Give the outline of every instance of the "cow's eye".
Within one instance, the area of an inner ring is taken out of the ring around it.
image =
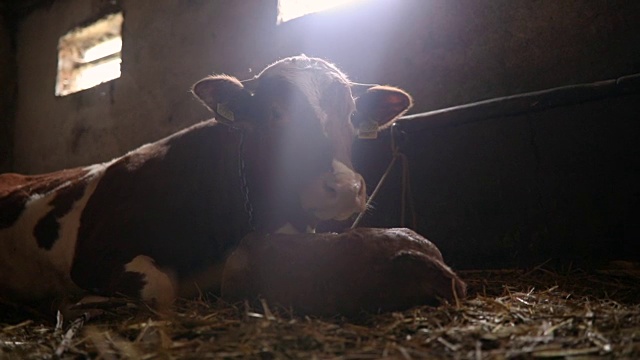
[[[271,110],[271,123],[275,125],[280,124],[283,120],[283,115],[280,109],[276,107],[273,107]]]
[[[279,110],[275,108],[273,108],[272,111],[272,118],[273,120],[277,120],[281,118],[281,114]]]
[[[350,116],[350,122],[355,125],[354,122],[354,121],[356,117],[356,113],[355,111],[351,113]]]

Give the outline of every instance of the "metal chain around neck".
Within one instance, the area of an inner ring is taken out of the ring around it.
[[[253,216],[253,207],[250,200],[249,195],[249,188],[246,175],[246,166],[244,158],[244,153],[245,129],[239,129],[240,133],[238,148],[238,171],[240,182],[240,189],[244,198],[244,209],[248,217],[248,224],[252,231],[255,231],[255,226]]]

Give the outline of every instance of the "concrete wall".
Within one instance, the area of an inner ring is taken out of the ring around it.
[[[7,24],[4,17],[0,15],[0,173],[11,170],[12,158],[13,136],[13,128],[16,88],[16,72],[15,59]]]
[[[229,2],[191,1],[121,1],[121,7],[126,15],[123,27],[122,75],[119,79],[82,92],[63,97],[54,97],[57,62],[57,39],[80,23],[96,17],[110,7],[110,2],[78,0],[60,0],[49,7],[33,12],[21,25],[18,36],[18,61],[20,65],[19,103],[15,129],[15,171],[30,173],[48,171],[110,159],[142,144],[157,139],[206,117],[205,112],[188,92],[195,81],[214,71],[235,71],[240,65],[236,61],[241,55],[233,44],[241,41],[238,29],[248,28],[252,19],[242,14],[248,10],[242,6],[231,7]],[[220,32],[219,20],[229,15],[238,21],[223,28],[225,32]],[[232,8],[222,13],[217,8]],[[261,12],[255,6],[249,10]]]
[[[629,0],[536,1],[414,0],[401,1],[370,0],[345,10],[306,17],[276,27],[276,1],[122,0],[117,2],[125,12],[122,78],[64,98],[54,97],[57,39],[72,28],[98,15],[113,2],[98,0],[58,0],[52,5],[35,11],[21,25],[18,36],[20,73],[18,111],[15,128],[14,170],[33,173],[107,160],[146,142],[152,141],[208,116],[187,92],[192,83],[210,72],[222,72],[247,77],[275,59],[297,53],[326,57],[338,63],[354,80],[395,84],[406,88],[416,96],[416,112],[503,95],[567,84],[610,78],[640,70],[640,37],[640,2]]]

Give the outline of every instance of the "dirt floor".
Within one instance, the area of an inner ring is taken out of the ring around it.
[[[380,314],[364,314],[356,319],[299,317],[286,309],[264,303],[256,307],[240,304],[230,305],[218,300],[179,301],[174,314],[162,317],[140,304],[119,300],[100,312],[92,310],[70,322],[44,318],[26,309],[5,303],[0,308],[0,359],[83,358],[118,359],[218,358],[267,359],[297,358],[306,359],[528,359],[532,358],[611,359],[640,359],[640,275],[637,268],[621,263],[611,270],[589,273],[574,271],[560,274],[540,268],[529,270],[470,271],[460,273],[469,286],[470,296],[456,304],[449,304],[438,307],[416,307],[403,312]]]

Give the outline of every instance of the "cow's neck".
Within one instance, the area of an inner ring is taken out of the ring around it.
[[[268,201],[263,202],[259,201],[254,201],[254,215],[256,227],[256,231],[267,233],[292,234],[311,233],[315,232],[317,221],[300,208],[298,204],[294,206],[288,206]],[[257,196],[258,194],[252,193]]]
[[[269,177],[268,165],[261,161],[256,162],[260,157],[256,155],[255,138],[245,139],[240,138],[239,151],[239,187],[245,202],[245,210],[249,226],[254,231],[265,233],[293,234],[314,233],[318,221],[301,208],[295,192],[274,195],[274,192],[266,181]]]

